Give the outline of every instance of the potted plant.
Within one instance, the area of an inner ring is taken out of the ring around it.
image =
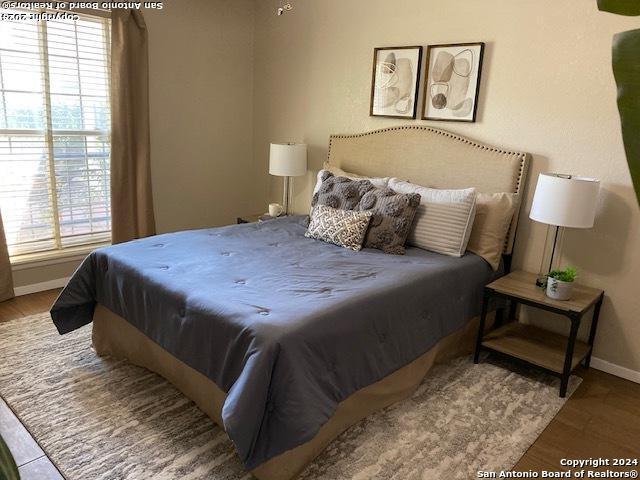
[[[570,300],[573,290],[573,283],[577,276],[577,272],[575,268],[571,267],[568,267],[564,270],[556,270],[552,271],[547,275],[546,294],[549,297],[556,300]]]

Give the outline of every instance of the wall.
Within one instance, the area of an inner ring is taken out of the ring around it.
[[[52,285],[50,282],[67,278],[76,270],[83,258],[75,256],[69,259],[61,259],[54,263],[44,262],[13,267],[12,270],[14,285],[17,290],[16,294],[19,294],[27,288],[27,293],[32,293],[32,288],[41,289],[57,288],[62,285]]]
[[[410,121],[444,128],[487,143],[530,152],[534,158],[515,253],[515,267],[537,271],[544,238],[544,227],[527,220],[535,181],[540,170],[593,176],[602,179],[602,191],[595,229],[568,232],[565,243],[566,262],[579,267],[582,282],[607,289],[595,351],[597,358],[640,372],[640,294],[640,213],[634,198],[622,146],[610,60],[611,37],[615,32],[640,26],[638,20],[597,12],[596,0],[398,0],[350,0],[294,1],[294,11],[277,18],[274,13],[278,3],[273,0],[257,2],[255,42],[254,153],[258,170],[263,172],[260,194],[272,200],[280,199],[280,184],[267,176],[268,142],[294,140],[309,143],[310,174],[296,183],[296,211],[307,211],[314,174],[326,158],[328,138],[331,133],[354,133],[404,123],[400,120],[368,117],[372,50],[378,46],[419,45],[481,41],[487,42],[483,71],[477,124]],[[555,329],[561,324],[557,319],[547,319]]]
[[[159,232],[163,232],[234,223],[237,216],[255,212],[252,145],[253,85],[253,24],[254,2],[250,0],[168,0],[163,10],[148,10],[144,12],[149,30],[150,87],[152,176],[157,227]]]
[[[235,217],[259,211],[253,187],[255,183],[252,148],[253,80],[253,0],[165,0],[163,10],[145,10],[144,14],[149,33],[151,150],[153,190],[158,233],[235,223]],[[75,259],[46,266],[35,265],[14,271],[14,284],[20,287],[67,277],[78,267],[80,260]]]

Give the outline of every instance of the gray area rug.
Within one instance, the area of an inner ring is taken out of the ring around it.
[[[123,361],[100,359],[90,349],[90,325],[61,338],[46,313],[0,324],[0,394],[23,422],[67,479],[185,479],[248,479],[227,436],[190,401],[158,375]],[[488,361],[475,366],[468,357],[435,367],[411,398],[373,415],[343,433],[301,476],[305,479],[472,479],[478,469],[498,470],[511,468],[556,414],[566,400],[558,398],[558,379],[526,368],[511,371]],[[569,394],[577,388],[581,379],[572,376]]]

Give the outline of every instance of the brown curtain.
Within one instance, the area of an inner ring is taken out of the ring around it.
[[[0,302],[14,297],[12,274],[7,247],[6,239],[2,220],[1,211],[0,214]]]
[[[149,95],[148,88],[148,40],[146,26],[141,12],[137,10],[113,9],[112,14],[111,55],[112,79],[112,111],[111,192],[112,216],[112,243],[118,243],[155,234],[155,224],[153,208],[150,165]]]

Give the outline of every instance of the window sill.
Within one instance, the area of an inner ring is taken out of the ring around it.
[[[50,251],[16,256],[10,258],[12,270],[16,271],[63,263],[80,260],[84,259],[91,252],[98,248],[110,245],[108,242],[99,243],[68,248],[61,250]]]

